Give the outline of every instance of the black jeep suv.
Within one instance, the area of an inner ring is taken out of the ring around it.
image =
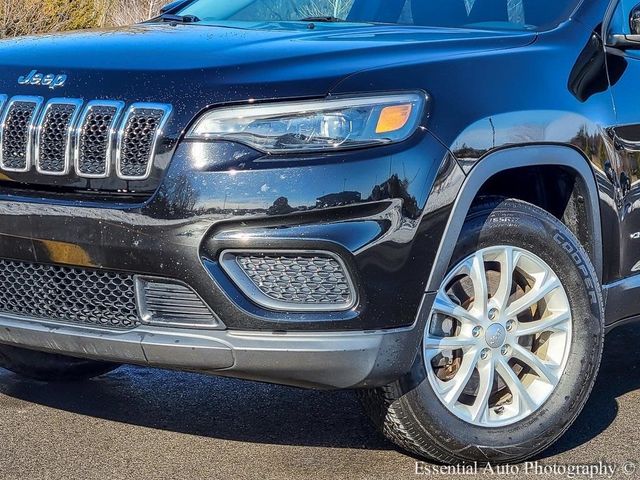
[[[640,315],[640,6],[628,0],[187,0],[168,5],[155,20],[127,28],[13,39],[0,42],[0,364],[16,373],[47,381],[75,380],[101,375],[125,363],[201,372],[311,388],[357,389],[370,416],[393,442],[418,455],[445,462],[515,462],[545,449],[571,425],[586,402],[599,367],[605,331]]]

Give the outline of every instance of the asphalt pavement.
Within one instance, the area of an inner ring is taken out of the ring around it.
[[[102,378],[79,384],[57,385],[26,380],[0,369],[0,479],[8,479],[228,479],[293,479],[444,478],[449,479],[481,477],[522,478],[571,478],[571,472],[583,472],[574,478],[605,478],[610,466],[618,469],[612,478],[640,478],[640,325],[619,328],[608,337],[601,374],[589,404],[572,429],[553,448],[538,457],[538,464],[511,466],[509,471],[432,471],[443,467],[424,464],[417,466],[422,475],[416,476],[416,460],[385,441],[369,424],[352,392],[318,392],[221,378],[132,367],[124,367]],[[637,475],[628,475],[637,463]],[[588,465],[593,475],[584,473]]]

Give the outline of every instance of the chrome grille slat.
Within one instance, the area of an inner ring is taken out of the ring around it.
[[[171,105],[150,103],[133,103],[122,116],[125,104],[119,101],[103,100],[91,101],[82,109],[83,101],[78,99],[51,99],[42,110],[44,99],[40,97],[17,96],[9,99],[7,95],[0,95],[0,169],[9,172],[29,172],[33,166],[43,175],[68,175],[72,170],[80,178],[106,178],[111,176],[113,161],[115,165],[116,176],[123,180],[132,181],[146,180],[151,175],[158,145],[172,110]]]
[[[52,99],[45,106],[36,127],[36,137],[34,155],[36,168],[39,173],[47,175],[67,175],[70,171],[73,146],[73,137],[75,122],[80,112],[83,100],[69,99]]]
[[[131,106],[126,113],[119,132],[116,164],[117,174],[120,178],[127,180],[143,180],[150,175],[153,164],[153,160],[158,140],[171,111],[171,107],[167,105],[142,103],[136,103]]]
[[[6,171],[15,172],[27,172],[31,167],[32,146],[36,120],[43,101],[42,97],[32,97],[18,96],[12,98],[8,103],[0,124],[0,168]]]
[[[75,168],[78,176],[88,178],[105,178],[110,175],[111,169],[113,144],[117,129],[117,124],[124,106],[124,102],[106,101],[93,101],[87,105],[79,122],[76,144],[75,159]]]

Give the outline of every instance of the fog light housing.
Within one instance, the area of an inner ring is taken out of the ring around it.
[[[225,250],[220,257],[220,262],[223,269],[245,296],[258,305],[270,310],[296,312],[315,312],[344,311],[353,308],[357,302],[357,294],[353,281],[345,264],[339,256],[331,252],[324,251],[286,250],[273,251],[267,250]]]

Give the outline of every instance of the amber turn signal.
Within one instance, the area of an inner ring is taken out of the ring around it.
[[[405,104],[403,105],[388,106],[382,109],[376,128],[376,133],[380,134],[397,131],[406,126],[411,117],[412,108],[412,104]]]

